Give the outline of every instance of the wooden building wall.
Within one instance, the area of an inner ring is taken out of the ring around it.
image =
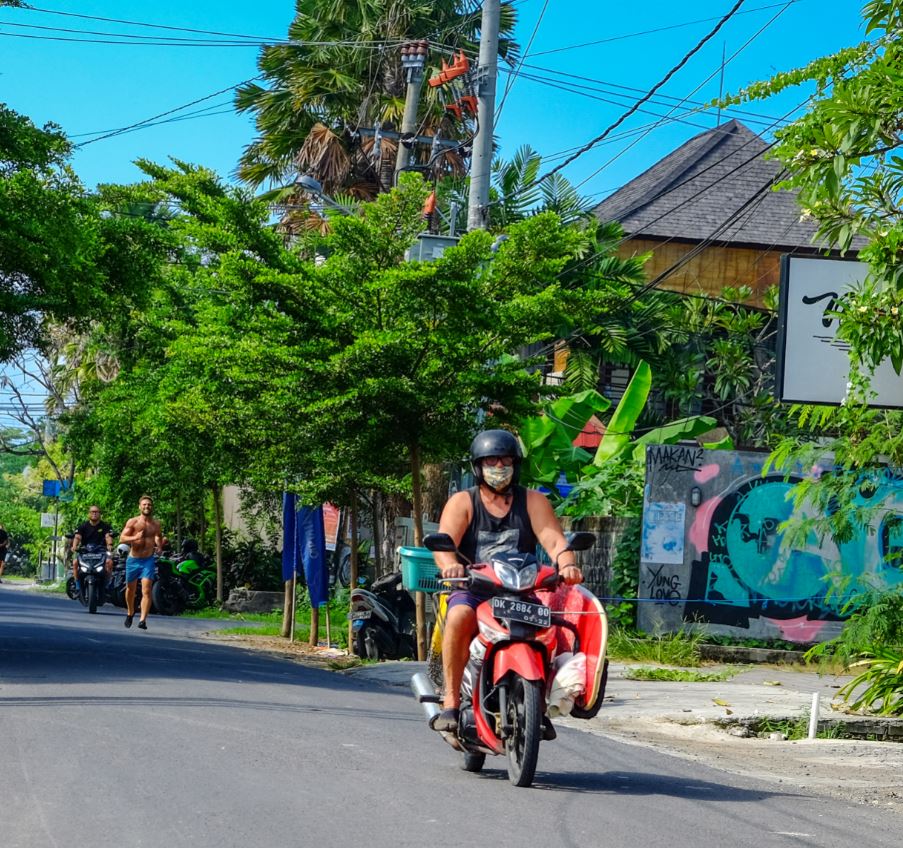
[[[749,285],[754,293],[747,305],[763,307],[763,294],[769,287],[778,285],[781,249],[772,250],[740,247],[708,246],[669,275],[659,284],[661,288],[686,293],[718,297],[725,286]],[[645,267],[647,278],[651,281],[676,264],[696,246],[692,243],[673,241],[664,242],[639,238],[626,241],[618,251],[624,258],[651,251],[652,255]]]

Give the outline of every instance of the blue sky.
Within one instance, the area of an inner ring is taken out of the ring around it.
[[[605,0],[516,0],[519,12],[518,39],[525,48],[545,7],[522,73],[511,88],[497,131],[505,157],[526,142],[547,156],[580,145],[599,134],[623,112],[629,101],[612,93],[649,89],[715,25],[733,4],[733,0],[700,0],[684,4],[654,0],[635,4]],[[106,37],[28,28],[12,24],[157,36],[159,30],[4,7],[0,12],[0,100],[39,123],[55,121],[78,142],[90,137],[80,134],[124,127],[256,75],[257,47],[186,47],[83,44],[33,38],[102,38]],[[661,91],[676,99],[708,100],[718,94],[722,51],[729,57],[753,39],[725,68],[725,89],[730,91],[863,39],[858,0],[797,0],[788,4],[767,0],[746,0],[740,12]],[[169,155],[208,166],[229,177],[243,148],[254,136],[251,118],[222,113],[197,119],[174,122],[90,144],[75,153],[73,165],[85,184],[134,181],[141,175],[131,162],[139,156],[164,161]],[[294,9],[293,0],[258,0],[251,4],[218,0],[32,0],[41,9],[272,38],[284,37]],[[715,114],[685,115],[685,123],[670,121],[641,137],[636,135],[603,145],[578,160],[564,171],[584,192],[601,198],[697,133],[716,124]],[[744,107],[757,114],[740,117],[753,129],[767,136],[775,121],[801,102],[804,93],[793,91],[770,102]],[[653,114],[636,114],[619,130],[640,128],[668,113],[670,103],[644,106]],[[556,86],[592,86],[591,98],[529,79],[526,75],[542,77]],[[227,109],[232,98],[226,93],[199,105]],[[601,85],[550,73],[564,73],[605,81]],[[643,35],[631,34],[666,27],[670,29]],[[584,47],[574,46],[605,39],[605,43]],[[172,37],[191,38],[189,33],[171,32]],[[509,76],[501,75],[500,94]]]

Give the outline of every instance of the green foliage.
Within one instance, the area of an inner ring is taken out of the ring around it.
[[[690,667],[700,666],[699,646],[703,639],[703,633],[696,631],[683,629],[675,633],[653,636],[638,634],[626,629],[613,627],[609,633],[607,655],[612,659],[622,661],[651,662],[667,665]]]
[[[272,546],[264,543],[257,539],[248,540],[232,538],[231,534],[227,534],[223,548],[224,578],[227,593],[233,588],[244,587],[259,591],[281,591],[284,586],[282,575],[281,554]]]
[[[164,245],[142,221],[115,221],[104,218],[95,198],[88,196],[68,165],[71,146],[63,134],[53,124],[39,129],[28,120],[0,103],[0,362],[30,347],[41,348],[45,340],[44,322],[47,317],[64,321],[76,318],[84,322],[102,318],[124,296],[139,298],[156,275],[156,265],[164,257]]]
[[[850,703],[850,709],[876,713],[883,716],[903,716],[903,652],[900,648],[874,647],[863,653],[863,658],[852,664],[851,669],[858,672],[854,678],[842,687],[838,694]]]
[[[808,738],[808,731],[810,716],[809,711],[804,711],[797,719],[776,719],[767,717],[756,722],[752,725],[752,729],[759,735],[767,735],[773,733],[782,733],[788,741],[796,741]],[[840,722],[826,729],[817,731],[816,738],[825,739],[835,739],[843,737],[843,728]]]
[[[903,647],[903,587],[889,592],[865,592],[854,596],[853,612],[845,622],[841,633],[833,639],[819,643],[808,650],[805,656],[807,661],[839,662],[845,667],[851,666],[858,657],[871,651],[874,646]]]
[[[739,673],[739,669],[724,669],[712,672],[701,672],[693,670],[666,668],[641,667],[627,669],[624,675],[625,679],[636,680],[647,680],[694,683],[699,682],[719,682],[727,680]]]

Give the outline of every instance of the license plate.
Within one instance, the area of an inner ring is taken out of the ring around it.
[[[370,618],[373,612],[369,610],[361,610],[359,611],[353,611],[348,614],[347,618],[351,621],[356,621]]]
[[[497,618],[504,618],[541,627],[549,627],[551,623],[551,611],[549,607],[522,601],[496,597],[491,599],[493,615]]]

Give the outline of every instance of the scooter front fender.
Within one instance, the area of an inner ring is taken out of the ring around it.
[[[543,652],[538,647],[522,642],[513,642],[498,647],[494,653],[493,660],[493,683],[496,684],[510,672],[514,672],[524,679],[541,681],[545,681],[545,658]]]

